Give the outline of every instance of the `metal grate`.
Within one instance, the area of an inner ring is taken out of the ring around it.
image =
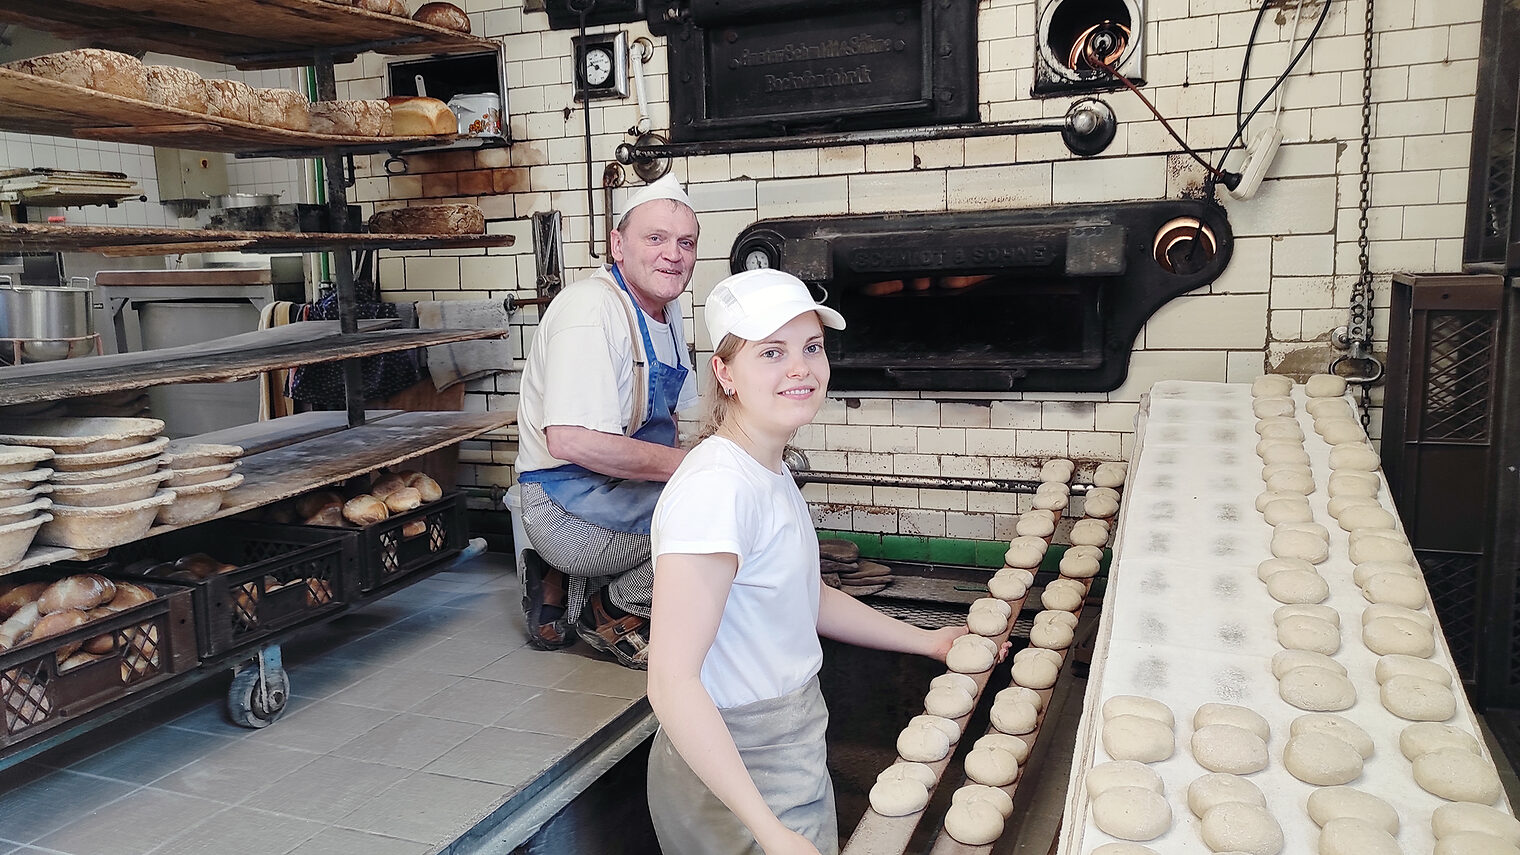
[[[1488,438],[1490,418],[1489,383],[1492,368],[1495,316],[1490,312],[1431,312],[1428,316],[1428,357],[1421,440],[1453,440],[1483,442]]]
[[[921,628],[932,629],[963,625],[966,619],[966,608],[913,601],[873,599],[866,600],[873,608],[882,613]]]
[[[1464,681],[1474,681],[1477,669],[1477,629],[1481,622],[1479,612],[1479,572],[1482,555],[1472,554],[1415,550],[1455,662]]]
[[[1514,186],[1515,128],[1500,128],[1494,130],[1490,143],[1491,147],[1488,162],[1488,178],[1484,203],[1485,218],[1482,226],[1484,238],[1502,240],[1509,235]]]
[[[46,691],[47,676],[45,672],[43,659],[37,659],[0,673],[0,703],[3,707],[3,734],[14,734],[30,726],[46,721],[52,712],[52,703]]]

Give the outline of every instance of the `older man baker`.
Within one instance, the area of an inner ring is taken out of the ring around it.
[[[533,549],[525,554],[522,579],[530,645],[544,650],[565,647],[579,636],[628,667],[645,669],[653,580],[650,556],[650,521],[658,495],[686,453],[677,446],[676,411],[697,403],[697,388],[684,335],[679,299],[693,275],[699,226],[690,199],[673,176],[666,176],[630,197],[608,244],[613,263],[558,293],[542,318],[529,351],[520,394],[518,476],[522,492],[523,521]]]

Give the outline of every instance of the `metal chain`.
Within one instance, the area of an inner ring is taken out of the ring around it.
[[[1361,129],[1358,237],[1359,274],[1351,296],[1349,321],[1346,338],[1351,358],[1361,360],[1375,359],[1372,355],[1373,286],[1369,255],[1369,211],[1371,186],[1370,153],[1372,104],[1371,90],[1372,82],[1374,31],[1374,0],[1365,0],[1365,22],[1362,79]],[[1370,387],[1374,379],[1361,382],[1361,421],[1365,430],[1370,424]]]

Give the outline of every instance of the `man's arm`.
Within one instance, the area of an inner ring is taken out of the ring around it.
[[[610,477],[659,482],[668,481],[686,454],[686,450],[571,425],[551,425],[544,430],[549,453],[554,457]]]

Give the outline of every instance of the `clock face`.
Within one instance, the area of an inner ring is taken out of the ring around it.
[[[612,75],[613,62],[611,53],[604,48],[589,48],[585,51],[583,73],[588,86],[604,86]]]
[[[766,269],[771,267],[771,260],[769,254],[763,249],[756,248],[749,251],[744,258],[744,266],[746,270]]]

